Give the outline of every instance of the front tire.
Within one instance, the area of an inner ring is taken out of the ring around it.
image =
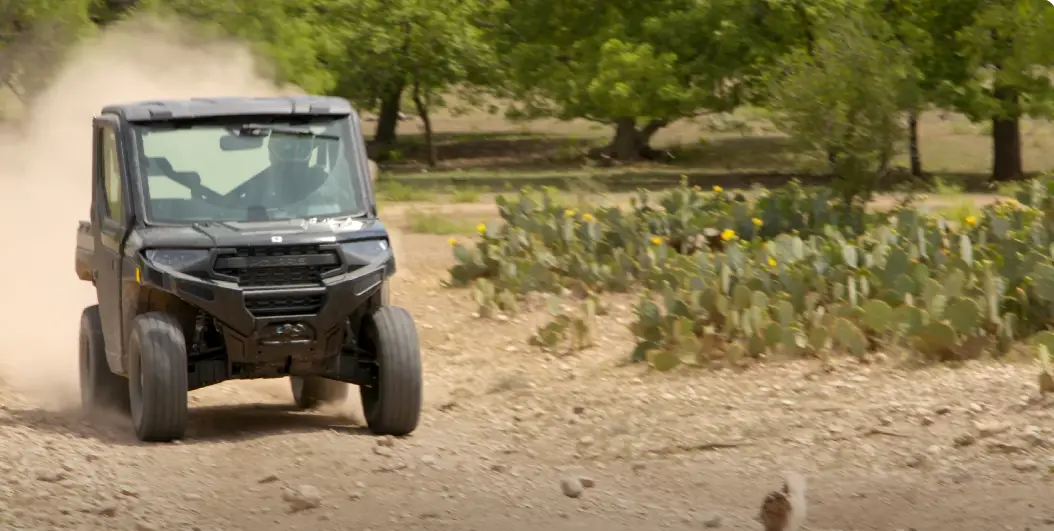
[[[399,436],[410,434],[418,425],[422,406],[423,384],[422,366],[418,333],[411,315],[402,307],[386,306],[376,309],[365,322],[362,337],[364,350],[374,355],[377,366],[376,379],[373,385],[360,385],[360,393],[365,419],[370,430],[376,434]]]
[[[173,316],[159,312],[148,312],[133,319],[129,350],[129,373],[132,420],[138,439],[145,442],[166,442],[182,438],[185,434],[188,414],[188,393],[187,350],[181,326]]]
[[[313,409],[324,404],[339,403],[345,401],[348,395],[348,384],[341,382],[320,377],[306,377],[290,376],[291,388],[295,403],[300,409]]]
[[[81,318],[79,340],[79,362],[80,386],[82,409],[91,414],[109,411],[114,411],[127,414],[130,408],[129,401],[129,379],[113,373],[110,368],[106,356],[103,329],[98,304],[84,308]]]

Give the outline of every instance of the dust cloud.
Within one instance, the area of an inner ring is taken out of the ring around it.
[[[0,375],[6,388],[11,388],[44,407],[71,407],[79,402],[77,347],[80,314],[84,307],[96,303],[92,284],[78,280],[73,268],[77,221],[88,218],[90,199],[92,117],[106,104],[150,99],[245,95],[258,96],[289,94],[297,89],[275,86],[264,76],[249,50],[239,43],[216,39],[205,41],[174,22],[139,18],[114,27],[76,49],[50,89],[36,100],[34,109],[17,129],[0,130],[0,217],[0,245],[6,258],[0,262],[0,293],[5,301],[0,311]]]

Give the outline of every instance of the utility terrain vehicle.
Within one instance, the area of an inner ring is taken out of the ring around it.
[[[396,272],[387,231],[378,218],[359,116],[344,99],[306,96],[287,98],[231,98],[154,101],[108,106],[94,120],[91,221],[79,223],[75,264],[79,279],[94,283],[99,303],[83,310],[80,328],[80,379],[82,403],[88,411],[116,408],[130,412],[137,438],[144,441],[170,441],[185,436],[188,414],[188,392],[227,380],[289,377],[295,404],[304,409],[346,398],[350,383],[359,386],[367,426],[377,434],[405,435],[417,428],[422,400],[422,373],[418,334],[408,311],[388,304],[388,279]]]

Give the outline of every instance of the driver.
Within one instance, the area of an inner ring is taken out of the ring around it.
[[[275,132],[268,136],[268,152],[270,165],[257,176],[261,182],[256,195],[250,199],[250,203],[267,207],[283,207],[302,201],[320,186],[326,178],[326,171],[319,167],[310,166],[311,159],[316,147],[316,141],[310,136],[289,135]]]
[[[272,167],[283,166],[289,169],[302,169],[308,167],[312,153],[315,147],[313,138],[308,136],[303,137],[278,133],[271,133],[268,137],[268,143],[269,159]]]

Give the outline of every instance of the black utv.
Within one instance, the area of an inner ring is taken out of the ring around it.
[[[75,268],[80,279],[94,283],[99,304],[84,309],[80,331],[80,379],[82,403],[88,411],[115,408],[130,412],[137,438],[144,441],[168,441],[184,437],[188,420],[188,392],[231,379],[290,378],[294,401],[302,409],[345,399],[349,383],[359,386],[367,426],[377,434],[405,435],[417,428],[422,402],[422,374],[419,339],[409,312],[388,304],[388,282],[396,267],[387,231],[378,218],[360,119],[345,99],[307,96],[286,98],[228,98],[140,102],[106,107],[94,121],[94,156],[91,221],[79,223]]]

